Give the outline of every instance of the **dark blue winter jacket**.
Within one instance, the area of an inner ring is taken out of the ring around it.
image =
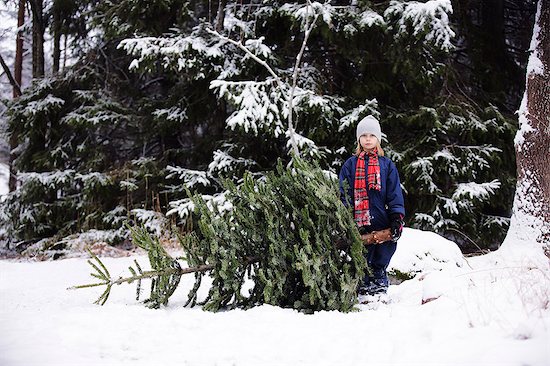
[[[379,156],[379,160],[381,181],[381,191],[368,189],[369,205],[369,211],[371,218],[371,230],[381,230],[389,227],[390,223],[390,215],[397,214],[405,215],[404,202],[400,181],[397,169],[394,163],[388,158],[383,156]],[[353,207],[354,187],[355,174],[357,161],[357,156],[351,156],[344,164],[340,172],[339,178],[340,184],[340,193],[342,201],[346,207]],[[344,182],[347,182],[348,188],[348,197],[347,203],[344,191]],[[368,158],[365,162],[365,166],[368,167]]]

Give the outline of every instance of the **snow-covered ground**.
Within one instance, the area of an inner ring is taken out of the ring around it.
[[[149,310],[135,300],[135,288],[130,285],[115,287],[107,304],[102,307],[91,304],[101,292],[100,288],[71,291],[65,289],[73,285],[92,282],[86,260],[79,258],[48,262],[22,262],[0,261],[0,365],[279,365],[519,365],[550,365],[550,275],[547,258],[534,248],[504,250],[481,257],[464,259],[454,244],[432,233],[406,229],[391,266],[401,270],[418,272],[415,278],[389,288],[390,303],[373,303],[356,307],[359,311],[350,313],[324,312],[307,315],[291,310],[264,305],[247,311],[236,310],[210,314],[198,308],[182,308],[193,277],[185,278],[167,307],[160,310]],[[145,268],[146,256],[103,259],[113,275],[128,275],[127,268],[135,257]]]

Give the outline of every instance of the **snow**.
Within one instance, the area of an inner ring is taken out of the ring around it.
[[[465,259],[455,243],[442,237],[435,233],[413,229],[405,228],[399,242],[398,249],[394,255],[388,267],[388,272],[391,273],[396,271],[413,275],[435,271],[440,271],[446,269],[458,269],[464,267],[466,263]],[[413,242],[413,245],[408,244]]]
[[[53,111],[61,108],[65,102],[64,100],[56,97],[50,94],[44,98],[37,101],[31,101],[25,106],[24,113],[27,116],[31,116],[41,112],[49,111]]]
[[[223,19],[223,26],[227,33],[228,34],[235,32],[236,33],[242,33],[247,36],[254,34],[254,21],[244,21],[238,17],[235,13],[236,7],[230,6],[226,6],[226,13]]]
[[[141,209],[132,209],[131,213],[135,215],[137,221],[143,225],[149,232],[154,232],[158,237],[162,236],[162,233],[167,231],[167,229],[169,226],[168,220],[166,218],[162,213],[151,210]]]
[[[174,107],[159,109],[155,110],[152,114],[153,116],[159,119],[164,119],[169,121],[173,121],[182,123],[188,120],[187,109],[183,109],[177,106],[172,106]]]
[[[540,26],[539,21],[536,21],[534,25],[532,37],[529,50],[531,51],[528,62],[527,69],[527,75],[533,74],[537,74],[544,75],[544,66],[539,56],[539,52],[538,50],[540,41],[539,38],[540,30]],[[542,1],[538,1],[536,18],[537,20],[541,18]]]
[[[279,8],[280,12],[284,14],[287,14],[301,21],[303,29],[306,29],[308,24],[315,19],[316,16],[323,20],[323,22],[330,26],[332,25],[332,20],[335,11],[334,7],[327,3],[322,4],[318,2],[313,2],[309,4],[285,4]]]
[[[454,48],[451,39],[456,35],[451,28],[449,18],[449,14],[453,14],[453,9],[450,0],[430,0],[424,3],[413,1],[404,2],[398,1],[391,1],[384,14],[386,18],[395,15],[399,16],[398,33],[408,34],[408,26],[409,22],[413,28],[413,32],[414,36],[425,33],[428,28],[429,30],[425,36],[426,42],[432,42],[442,50],[448,51]]]
[[[0,198],[5,195],[9,193],[9,168],[8,164],[4,163],[0,163]]]
[[[490,182],[478,183],[474,182],[462,183],[457,183],[457,188],[453,194],[452,198],[457,201],[463,198],[468,197],[471,199],[475,199],[484,200],[488,199],[499,189],[501,185],[499,181],[495,179]]]
[[[227,191],[222,192],[213,195],[200,195],[205,202],[208,208],[214,210],[215,206],[219,215],[232,210],[233,207],[231,202],[226,198]],[[171,209],[167,212],[166,216],[170,216],[177,213],[180,218],[185,219],[195,210],[195,205],[191,198],[184,198],[184,199],[168,202]]]
[[[251,52],[257,56],[262,56],[263,58],[267,58],[272,55],[272,51],[271,50],[268,46],[264,44],[265,38],[263,35],[262,37],[261,37],[257,39],[249,39],[245,41],[245,47],[251,51]],[[249,56],[245,54],[244,58],[246,59]]]
[[[145,69],[150,68],[146,63],[161,59],[165,68],[176,67],[177,71],[182,71],[196,67],[200,67],[201,62],[200,57],[211,58],[216,58],[222,56],[221,43],[209,44],[208,40],[199,35],[200,29],[195,29],[193,33],[188,36],[174,35],[167,37],[152,37],[130,38],[122,40],[117,47],[136,57],[131,63],[129,69],[132,70],[140,68],[144,64]]]
[[[436,193],[440,191],[440,190],[434,182],[432,177],[434,174],[433,162],[433,157],[420,157],[414,161],[409,165],[412,171],[417,175],[417,179],[424,182],[428,186],[427,189],[429,193]]]
[[[387,24],[385,22],[383,17],[376,12],[369,9],[362,13],[360,18],[358,22],[361,28],[369,28],[375,25],[383,26]]]
[[[527,65],[526,76],[526,85],[530,77],[533,77],[538,74],[543,75],[544,73],[544,66],[538,54],[538,46],[540,42],[539,38],[540,28],[539,21],[541,14],[542,1],[539,1],[538,3],[533,32],[529,50],[531,51]],[[527,102],[527,90],[525,90],[518,112],[519,118],[519,128],[514,139],[514,144],[518,152],[522,151],[523,147],[526,135],[535,131],[531,125],[528,118],[529,112]]]
[[[217,150],[213,152],[213,158],[212,162],[208,166],[208,174],[212,175],[216,173],[221,173],[223,172],[228,173],[240,166],[244,167],[248,167],[256,165],[254,161],[250,159],[240,158],[236,158],[221,150]]]
[[[550,236],[550,222],[544,219],[544,214],[548,209],[544,199],[539,199],[543,194],[540,188],[544,183],[538,181],[538,176],[531,171],[528,165],[524,164],[517,184],[513,207],[513,215],[510,222],[510,229],[506,238],[501,246],[507,250],[515,251],[527,246],[537,239],[541,242]],[[537,131],[530,123],[527,91],[526,89],[518,112],[519,118],[519,128],[514,139],[515,148],[519,156],[523,149],[533,148],[525,141],[525,136],[531,133],[542,133],[548,131]],[[541,9],[542,9],[542,2],[538,2],[534,28],[530,47],[532,51],[527,65],[526,84],[529,84],[529,79],[533,77],[538,73],[545,73],[544,66],[538,56]],[[547,240],[544,245],[549,248]],[[545,75],[548,76],[548,70]]]
[[[406,228],[391,265],[406,270],[410,260],[418,261],[420,272],[412,279],[390,287],[388,304],[379,302],[358,306],[359,311],[349,313],[323,312],[307,315],[291,310],[265,305],[251,309],[209,313],[198,308],[183,308],[187,292],[193,283],[193,277],[185,277],[167,307],[160,310],[149,310],[135,300],[135,287],[127,285],[114,287],[108,303],[102,307],[91,304],[101,292],[98,288],[67,291],[70,286],[91,282],[89,267],[83,258],[48,262],[20,262],[0,261],[0,322],[2,329],[0,340],[0,364],[8,366],[26,365],[289,365],[449,365],[548,365],[550,361],[550,317],[549,304],[550,286],[548,260],[532,246],[525,251],[502,250],[476,258],[462,258],[454,244],[432,233]],[[103,258],[114,277],[128,274],[127,268],[136,258],[144,268],[147,260],[144,255],[122,258]],[[205,297],[208,283],[204,283],[198,294]],[[426,251],[431,255],[423,260],[418,254]]]
[[[18,178],[23,184],[27,184],[28,182],[35,181],[44,186],[47,186],[54,189],[57,185],[64,184],[73,180],[74,179],[75,171],[71,169],[62,171],[58,170],[50,172],[36,173],[38,172],[19,173]]]
[[[168,174],[166,176],[167,179],[178,179],[185,183],[188,188],[194,188],[199,185],[201,185],[204,187],[208,187],[212,185],[208,177],[208,172],[205,171],[193,170],[176,166],[167,166],[166,171],[167,169]]]
[[[300,152],[306,151],[308,155],[313,156],[319,156],[320,153],[319,148],[314,142],[314,141],[294,131],[294,138],[298,147]],[[286,139],[287,137],[287,142],[286,147],[290,150],[292,146],[291,132],[290,129],[285,132]]]
[[[215,80],[210,83],[210,89],[218,89],[217,92],[219,99],[225,97],[229,102],[235,106],[235,110],[226,121],[226,125],[233,131],[238,127],[243,129],[246,133],[250,133],[256,136],[263,130],[269,130],[275,137],[279,137],[284,131],[284,125],[280,118],[288,116],[284,109],[281,112],[278,101],[287,100],[283,96],[283,91],[273,87],[272,84],[275,83],[275,79],[268,79],[265,81],[257,82],[251,81],[237,82],[221,80]]]

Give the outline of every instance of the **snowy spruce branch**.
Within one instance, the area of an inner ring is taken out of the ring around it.
[[[384,13],[384,17],[388,20],[393,18],[397,19],[396,25],[390,25],[389,29],[395,31],[396,37],[402,37],[409,34],[409,27],[412,28],[412,34],[416,37],[423,37],[426,43],[431,43],[442,50],[450,52],[454,47],[450,40],[456,35],[450,26],[449,16],[453,11],[450,0],[430,0],[424,3],[415,1],[402,2],[404,1],[391,1],[390,5]]]

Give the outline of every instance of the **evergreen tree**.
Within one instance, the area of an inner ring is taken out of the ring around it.
[[[322,310],[350,311],[356,301],[356,290],[366,264],[363,255],[363,246],[351,212],[341,202],[335,177],[300,160],[294,160],[294,167],[284,169],[280,161],[275,172],[271,172],[261,179],[255,179],[249,174],[245,174],[242,184],[236,185],[228,179],[223,183],[232,209],[228,212],[215,206],[209,208],[200,196],[193,197],[199,217],[197,229],[180,239],[186,263],[192,268],[185,269],[163,249],[158,240],[143,230],[135,230],[132,237],[138,245],[148,251],[152,271],[144,272],[138,264],[130,269],[132,276],[121,279],[112,279],[108,271],[97,257],[91,264],[97,272],[93,275],[103,282],[76,287],[106,286],[106,290],[99,299],[98,303],[105,303],[113,284],[137,281],[153,277],[151,296],[144,302],[154,308],[166,304],[179,283],[179,279],[184,273],[195,272],[196,282],[189,294],[189,303],[193,305],[197,302],[197,295],[204,273],[209,273],[213,280],[207,297],[202,303],[207,310],[217,311],[223,308],[249,307],[265,303],[310,312]],[[346,249],[336,249],[339,241],[348,242]],[[252,286],[247,292],[243,288],[246,281],[252,281]]]
[[[293,138],[300,155],[315,158],[323,168],[336,174],[353,149],[355,123],[370,113],[381,119],[387,153],[398,164],[405,193],[408,225],[437,231],[465,246],[472,241],[491,247],[497,246],[507,228],[514,185],[514,161],[510,143],[514,130],[510,114],[486,97],[474,103],[457,72],[457,44],[463,44],[467,29],[449,0],[409,1],[341,3],[220,2],[219,12],[205,3],[179,0],[115,2],[80,1],[73,15],[76,20],[83,14],[95,14],[87,23],[99,37],[75,67],[27,91],[27,95],[14,103],[9,120],[12,135],[20,140],[15,168],[24,174],[74,170],[74,175],[102,174],[109,178],[108,193],[90,202],[78,199],[77,209],[59,211],[63,216],[32,215],[49,230],[33,231],[33,224],[20,224],[17,204],[27,205],[29,212],[42,205],[38,195],[30,195],[23,189],[8,198],[3,222],[14,235],[9,239],[29,243],[56,234],[60,236],[92,228],[116,229],[124,215],[148,222],[149,228],[167,220],[158,218],[160,210],[182,224],[190,218],[194,204],[187,190],[203,195],[204,200],[223,207],[228,193],[220,182],[227,178],[240,185],[246,170],[258,178],[275,169],[277,157],[289,164]],[[68,191],[51,187],[49,204],[78,195],[79,184]],[[114,211],[123,216],[111,220]]]

